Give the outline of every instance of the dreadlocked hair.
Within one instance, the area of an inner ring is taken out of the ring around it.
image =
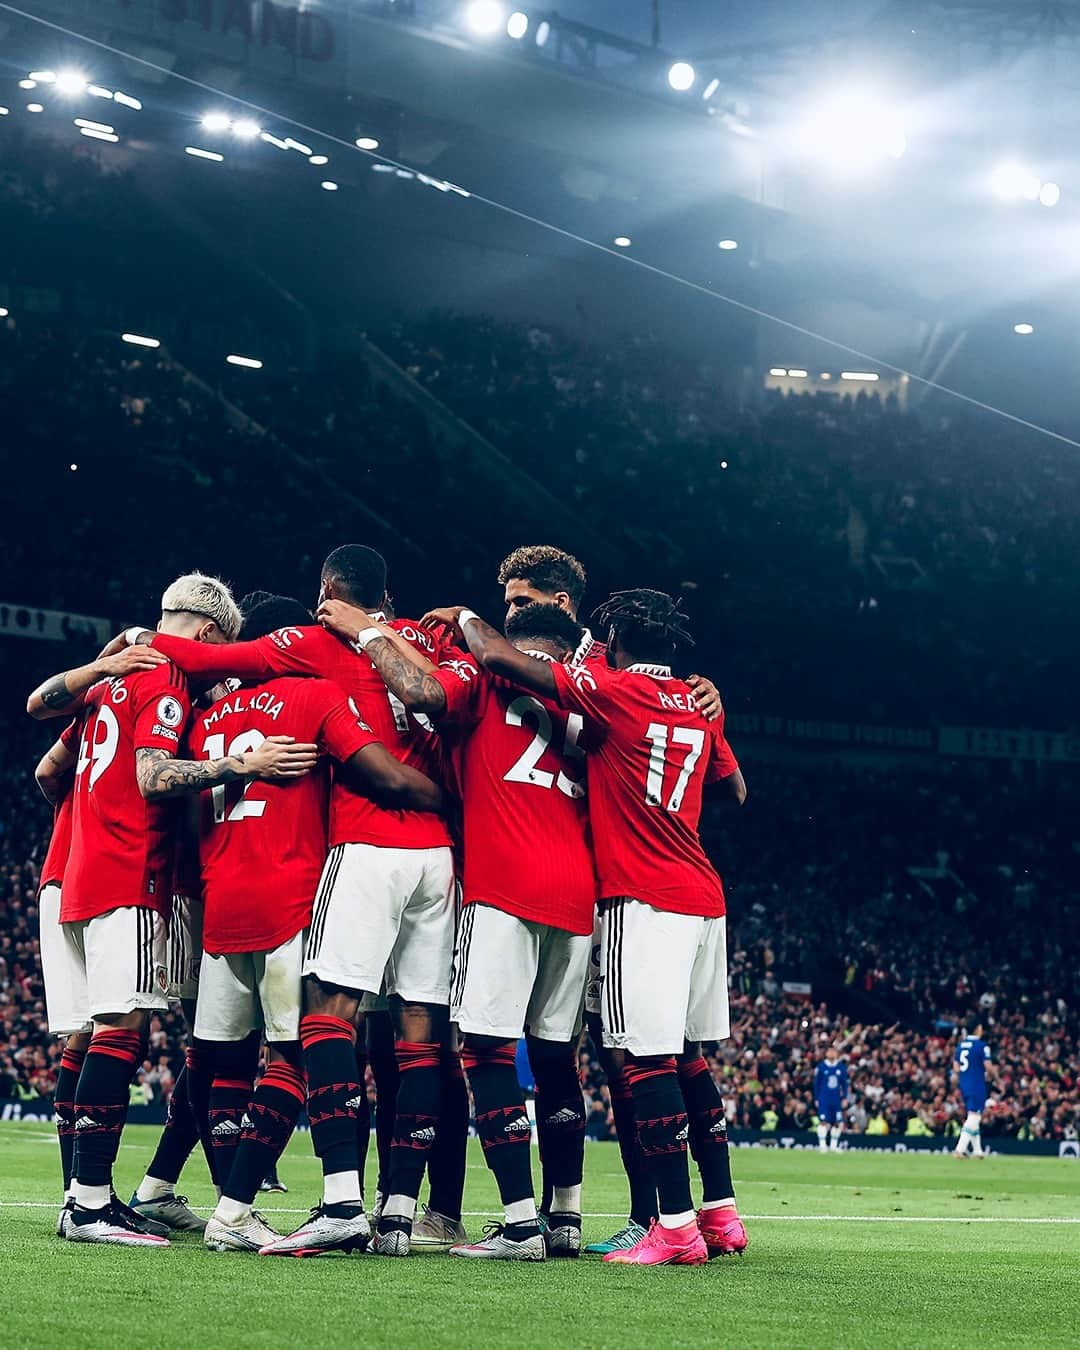
[[[639,588],[614,593],[594,611],[593,618],[601,629],[614,631],[621,643],[632,653],[647,659],[666,660],[677,645],[693,645],[693,639],[689,631],[687,617],[680,608],[680,601],[665,593],[649,589]]]

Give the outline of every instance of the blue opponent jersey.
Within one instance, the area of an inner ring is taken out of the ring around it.
[[[849,1091],[848,1069],[845,1063],[822,1061],[816,1067],[813,1086],[815,1100],[819,1102],[829,1100],[838,1102],[847,1096]]]
[[[959,1085],[961,1092],[965,1095],[985,1092],[986,1066],[991,1060],[990,1050],[986,1043],[977,1037],[970,1036],[964,1038],[957,1047],[954,1061],[959,1071]]]

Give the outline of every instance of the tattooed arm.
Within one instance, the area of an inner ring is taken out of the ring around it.
[[[77,758],[76,752],[67,748],[62,739],[58,739],[43,756],[35,771],[35,781],[46,800],[53,805],[63,796],[74,769]]]
[[[441,686],[429,674],[438,667],[392,629],[374,619],[364,610],[337,600],[329,600],[322,603],[317,614],[320,623],[330,631],[356,647],[362,634],[373,634],[364,640],[362,649],[375,665],[387,686],[405,706],[415,712],[442,713],[446,707],[446,698]],[[381,636],[374,636],[375,629]]]
[[[308,743],[295,743],[290,736],[268,737],[256,750],[215,760],[182,760],[173,758],[165,749],[142,746],[136,749],[136,773],[140,792],[147,800],[160,799],[200,791],[230,782],[255,778],[286,782],[302,777],[316,766],[318,755],[318,746]]]
[[[550,663],[531,657],[515,648],[504,636],[465,607],[453,607],[452,609],[431,611],[421,622],[437,622],[459,627],[471,653],[478,663],[494,675],[500,676],[519,686],[550,698],[556,698],[556,684]]]
[[[112,655],[100,657],[86,665],[54,676],[44,682],[30,694],[27,703],[27,713],[37,720],[69,715],[80,708],[90,687],[103,678],[118,678],[135,672],[152,669],[167,659],[163,654],[149,647],[131,647]]]

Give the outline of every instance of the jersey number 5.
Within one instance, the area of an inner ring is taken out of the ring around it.
[[[211,789],[214,823],[221,823],[261,817],[264,813],[267,805],[265,800],[248,801],[247,795],[253,780],[248,780],[244,785],[239,797],[226,814],[227,792],[230,787],[240,786],[220,784]],[[224,733],[206,737],[205,748],[206,756],[212,760],[245,753],[257,749],[266,739],[261,731],[253,729],[237,734],[226,749]]]
[[[651,723],[645,737],[650,746],[646,785],[646,803],[651,806],[664,808],[670,813],[678,813],[682,805],[688,783],[702,753],[705,741],[705,731],[699,728],[671,727],[665,724]],[[678,746],[688,747],[666,805],[663,800],[665,771],[669,765],[676,767],[673,751]]]
[[[523,694],[511,702],[506,709],[505,721],[508,726],[521,727],[529,720],[536,725],[536,734],[526,750],[504,776],[504,781],[524,783],[549,789],[555,786],[566,796],[575,799],[584,798],[586,790],[583,783],[574,781],[562,770],[556,775],[537,766],[551,743],[553,731],[552,719],[547,709],[537,699]],[[584,751],[578,746],[578,739],[585,723],[579,714],[568,714],[562,754],[567,758],[584,759]]]

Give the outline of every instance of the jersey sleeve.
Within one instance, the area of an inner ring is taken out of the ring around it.
[[[445,662],[430,676],[442,687],[446,700],[446,709],[437,720],[464,727],[474,726],[482,715],[484,699],[488,681],[472,660],[463,657]]]
[[[82,723],[80,718],[74,718],[64,729],[58,738],[65,751],[70,754],[74,754],[78,751],[80,740]]]
[[[984,1064],[990,1064],[992,1061],[990,1047],[984,1044],[983,1048]]]
[[[739,769],[738,762],[726,738],[724,728],[725,720],[722,711],[719,718],[710,725],[711,741],[710,757],[706,774],[706,782],[711,783],[728,778]]]
[[[178,669],[170,662],[136,680],[129,686],[132,702],[133,748],[137,750],[145,748],[163,749],[175,756],[191,710],[191,702],[186,681]]]
[[[556,700],[563,709],[579,712],[595,724],[604,725],[608,722],[611,691],[618,674],[600,665],[567,665],[552,662],[551,668],[556,687]]]
[[[281,649],[273,643],[270,636],[247,642],[223,644],[211,644],[165,634],[156,634],[151,645],[162,652],[185,674],[196,679],[217,680],[235,677],[244,680],[261,680],[284,674],[297,673],[294,668],[282,659]]]
[[[337,686],[327,680],[312,685],[312,695],[322,716],[317,739],[320,749],[340,763],[344,763],[356,753],[370,745],[380,743],[376,735],[360,716],[353,701]]]

